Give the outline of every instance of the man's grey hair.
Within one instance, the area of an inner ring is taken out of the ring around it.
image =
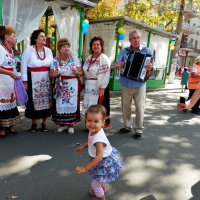
[[[138,30],[134,30],[130,32],[129,35],[129,39],[130,39],[132,35],[136,33],[141,37],[141,32]]]

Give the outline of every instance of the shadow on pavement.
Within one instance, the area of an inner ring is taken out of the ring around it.
[[[200,181],[199,181],[191,187],[191,192],[193,196],[193,197],[188,200],[199,200],[200,198]]]
[[[156,200],[156,199],[153,195],[149,195],[145,197],[139,200]]]

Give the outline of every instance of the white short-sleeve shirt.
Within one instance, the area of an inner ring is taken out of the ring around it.
[[[107,145],[104,147],[103,158],[107,157],[111,154],[112,150],[112,146],[110,144],[109,140],[107,138],[103,129],[102,128],[99,132],[94,135],[90,135],[89,133],[88,138],[88,150],[89,156],[94,157],[96,156],[96,150],[95,143],[100,142],[104,143],[105,144]]]

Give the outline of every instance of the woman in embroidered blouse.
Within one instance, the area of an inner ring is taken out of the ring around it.
[[[81,84],[79,79],[83,74],[82,68],[80,63],[78,59],[71,54],[70,49],[70,44],[67,38],[63,38],[58,41],[57,47],[59,54],[54,60],[53,65],[50,72],[50,77],[55,79],[54,92],[53,90],[54,95],[53,102],[53,109],[52,120],[56,124],[61,126],[57,130],[57,132],[61,132],[65,130],[69,127],[68,132],[73,135],[74,131],[74,127],[73,127],[76,123],[80,121],[80,100]]]
[[[100,37],[93,37],[90,42],[90,49],[92,53],[86,60],[84,64],[83,68],[85,79],[85,88],[84,93],[83,108],[85,112],[89,107],[90,106],[96,104],[101,104],[106,108],[107,112],[106,120],[104,128],[108,128],[110,125],[110,104],[109,89],[110,71],[110,67],[111,63],[110,60],[107,55],[103,53],[104,51],[104,42],[102,38]]]
[[[14,46],[16,42],[15,35],[15,31],[12,27],[8,26],[0,26],[0,39],[3,43],[0,43],[0,137],[5,137],[7,133],[16,133],[13,128],[13,126],[21,122],[21,119],[17,108],[15,91],[14,90],[14,80],[19,78],[15,72],[16,72],[16,63],[14,59],[14,54],[12,48],[12,46]]]
[[[50,66],[53,61],[53,57],[51,49],[44,46],[46,43],[46,38],[45,34],[43,30],[39,29],[34,31],[31,36],[30,41],[31,39],[31,46],[27,47],[27,48],[22,55],[21,67],[21,71],[22,75],[21,77],[24,84],[27,90],[28,94],[28,98],[27,107],[25,111],[25,117],[32,119],[32,124],[30,132],[35,133],[37,129],[36,130],[37,124],[37,119],[42,118],[41,129],[43,132],[47,132],[46,123],[47,119],[51,114],[51,94],[49,74]]]

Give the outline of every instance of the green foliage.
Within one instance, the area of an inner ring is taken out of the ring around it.
[[[55,37],[54,31],[56,30],[52,27],[51,26],[51,25],[55,25],[57,23],[54,21],[54,17],[52,16],[48,16],[48,35],[45,35],[50,38],[53,37]],[[44,30],[45,31],[46,18],[47,17],[43,16],[40,21],[39,28]],[[50,45],[50,47],[53,51],[54,47],[54,42],[51,42]]]
[[[54,21],[54,17],[52,16],[48,16],[48,33],[47,37],[52,37],[53,31],[54,33],[54,28],[51,27],[51,25],[55,25],[57,23]],[[45,30],[45,26],[46,18],[47,17],[43,16],[40,21],[39,28],[43,29],[44,30]]]
[[[87,13],[87,19],[92,19],[103,18],[107,18],[112,17],[119,16],[123,15],[123,12],[118,10],[117,8],[118,4],[119,6],[120,0],[103,0],[98,3],[97,4],[95,8],[90,9]]]
[[[131,0],[125,5],[124,9],[120,10],[116,9],[122,0],[103,0],[98,3],[96,7],[90,10],[87,14],[88,19],[106,18],[110,17],[121,16],[127,16],[135,20],[142,22],[151,26],[155,27],[160,24],[164,25],[164,30],[169,31],[176,31],[176,26],[174,26],[178,23],[179,9],[175,9],[173,5],[174,5],[175,2],[177,5],[183,3],[185,4],[192,3],[195,8],[197,9],[197,13],[199,13],[200,11],[200,0]]]
[[[130,3],[126,4],[125,8],[124,15],[129,17],[133,19],[147,24],[154,27],[160,24],[164,25],[164,29],[167,30],[173,31],[174,27],[172,26],[177,22],[178,16],[178,11],[173,9],[173,5],[172,4],[160,3],[155,3],[152,1],[150,1],[138,0],[137,3]]]

